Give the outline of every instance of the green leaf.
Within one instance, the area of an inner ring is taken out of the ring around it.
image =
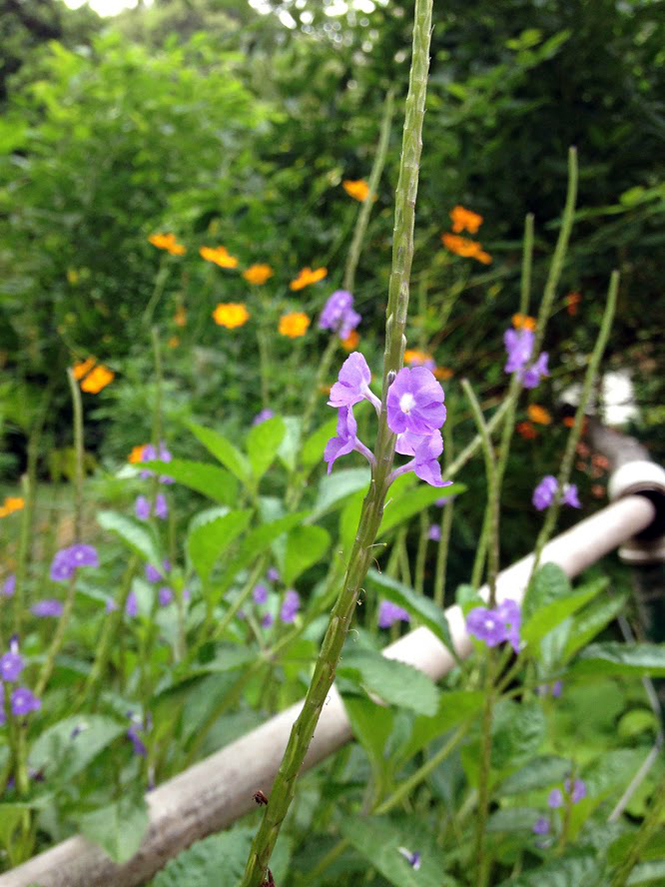
[[[583,650],[570,669],[571,676],[576,677],[591,675],[638,675],[665,676],[665,644],[640,643],[634,644],[626,644],[618,642],[607,642],[592,645]]]
[[[308,437],[303,446],[301,457],[302,464],[306,467],[312,467],[322,460],[325,447],[329,439],[336,435],[337,418],[335,417],[325,423]]]
[[[447,619],[443,610],[435,604],[433,600],[419,594],[404,584],[373,569],[369,569],[367,576],[367,584],[376,588],[382,596],[404,608],[412,615],[416,617],[436,635],[459,662],[459,657],[453,646]]]
[[[361,854],[395,887],[456,887],[460,883],[445,873],[445,857],[431,836],[415,821],[394,821],[385,817],[343,817],[340,822],[342,833]],[[420,869],[415,869],[401,853],[400,846],[412,852],[418,851],[422,853]]]
[[[282,575],[283,582],[288,586],[292,584],[303,572],[319,560],[328,549],[331,541],[329,533],[323,528],[316,526],[296,526],[288,532]]]
[[[353,734],[366,751],[375,772],[382,773],[385,767],[385,759],[384,750],[394,727],[395,715],[394,710],[388,707],[379,705],[368,698],[344,694],[343,698],[344,704],[351,723]]]
[[[28,815],[32,808],[31,805],[24,803],[2,803],[0,806],[0,842],[9,852],[14,847],[15,843],[13,839],[16,829],[22,820]]]
[[[159,553],[156,538],[147,526],[143,523],[113,511],[100,511],[97,516],[97,520],[102,529],[115,533],[135,552],[158,569],[162,569],[162,560]]]
[[[80,829],[85,837],[101,846],[116,863],[126,862],[136,853],[140,846],[148,827],[148,806],[142,794],[124,793],[120,800],[81,816],[79,820]]]
[[[300,438],[301,418],[294,416],[286,416],[281,418],[285,426],[285,432],[277,451],[277,455],[282,463],[289,471],[293,471],[296,467]]]
[[[546,718],[539,702],[527,703],[520,703],[504,699],[495,706],[492,728],[493,737],[492,752],[492,766],[497,769],[518,766],[536,754],[546,735]]]
[[[554,601],[568,596],[571,592],[570,583],[566,575],[558,565],[547,562],[536,573],[527,590],[522,607],[522,616],[525,623],[537,610]]]
[[[258,481],[268,469],[275,458],[286,433],[286,424],[281,417],[275,416],[251,428],[246,443],[250,464],[254,478]]]
[[[439,699],[437,712],[431,716],[418,716],[414,721],[411,736],[400,756],[400,761],[406,761],[432,741],[456,726],[475,716],[481,710],[485,697],[485,692],[478,690],[451,690],[442,692]]]
[[[495,792],[499,796],[509,796],[547,788],[561,782],[570,774],[571,768],[570,760],[554,755],[547,755],[534,758],[517,771],[506,778],[498,787]]]
[[[127,730],[128,724],[119,722],[107,716],[94,714],[82,714],[68,717],[52,725],[36,738],[30,749],[29,760],[30,766],[36,770],[45,772],[47,779],[55,779],[59,782],[70,780],[89,765],[99,753]]]
[[[352,494],[360,490],[366,491],[369,485],[370,477],[370,469],[364,468],[343,469],[321,478],[316,499],[313,510],[308,522],[315,523],[324,514],[334,509],[345,499]]]
[[[151,461],[141,464],[174,478],[175,481],[224,505],[232,506],[237,501],[238,491],[238,485],[236,480],[229,472],[211,464],[191,460],[175,459],[170,462]]]
[[[573,592],[562,598],[558,598],[542,605],[534,610],[522,628],[521,639],[530,644],[535,644],[556,627],[580,609],[606,588],[607,580],[603,579],[592,583],[577,591]]]
[[[345,652],[343,660],[338,669],[339,676],[355,681],[367,691],[383,699],[386,703],[411,710],[419,714],[433,715],[437,710],[440,692],[430,677],[405,663],[385,658],[380,653],[368,650]]]
[[[629,597],[628,593],[609,597],[605,597],[595,602],[582,612],[576,616],[572,623],[570,632],[562,653],[563,662],[567,662],[581,649],[587,645],[591,640],[622,612]]]
[[[190,526],[186,541],[188,553],[193,565],[204,583],[207,581],[215,563],[236,537],[246,529],[252,516],[252,509],[229,511],[220,509],[212,510],[198,514]]]
[[[248,460],[228,439],[218,432],[190,422],[188,427],[204,447],[234,475],[245,485],[249,485],[251,478],[251,468]]]
[[[596,887],[598,882],[596,877],[599,873],[599,861],[594,853],[576,851],[574,856],[561,857],[513,878],[501,882],[497,887],[576,887],[587,884],[591,887]]]
[[[366,490],[360,490],[348,498],[343,507],[339,521],[339,539],[342,551],[346,555],[350,554],[358,529],[363,500],[366,494]]]
[[[394,498],[391,498],[391,491],[389,490],[383,517],[377,536],[378,539],[397,526],[420,512],[443,496],[447,497],[460,495],[466,491],[467,487],[463,484],[456,484],[443,488],[432,487],[423,483],[416,488]]]
[[[640,887],[648,885],[662,886],[665,882],[665,860],[655,860],[639,863],[634,867],[626,883],[627,887]]]

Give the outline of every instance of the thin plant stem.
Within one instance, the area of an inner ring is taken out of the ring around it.
[[[166,263],[166,256],[163,252],[155,279],[153,291],[144,311],[143,317],[143,321],[146,327],[150,327],[156,306],[164,290],[165,284],[168,277],[169,269]]]
[[[373,544],[380,526],[394,453],[396,436],[387,428],[386,403],[389,383],[402,364],[409,297],[409,284],[413,253],[413,236],[429,59],[432,11],[432,0],[415,0],[412,61],[406,107],[402,150],[396,198],[392,269],[389,287],[384,359],[383,394],[375,452],[376,463],[368,492],[363,503],[358,528],[340,593],[332,612],[301,712],[293,726],[262,822],[251,848],[241,887],[260,887],[264,879],[272,851],[295,793],[296,781],[327,696],[332,685],[343,644],[356,608],[358,596],[373,557]]]
[[[589,360],[573,425],[569,435],[557,480],[557,491],[553,501],[548,509],[534,549],[533,575],[538,567],[544,546],[554,530],[560,507],[564,489],[569,479],[577,445],[581,436],[587,407],[590,400],[602,357],[608,340],[615,312],[620,278],[619,272],[615,270],[611,276],[605,308],[598,336]]]
[[[476,887],[485,887],[489,882],[491,863],[491,858],[486,846],[486,828],[489,809],[492,738],[491,732],[495,690],[494,686],[495,652],[493,648],[487,647],[486,655],[485,696],[481,726],[481,747],[478,792],[478,809],[476,823],[476,854],[478,869],[476,880]]]
[[[450,499],[442,508],[442,514],[440,524],[440,537],[437,548],[434,587],[434,601],[440,607],[444,606],[446,567],[452,527],[453,509],[454,500]],[[443,434],[445,447],[444,456],[446,467],[454,456],[454,442],[450,412],[449,408],[448,413],[448,420],[444,426]]]
[[[422,594],[424,590],[424,586],[425,566],[429,533],[429,523],[428,516],[426,511],[422,511],[419,516],[419,534],[415,573],[415,582],[414,586],[415,590]]]
[[[74,534],[76,542],[80,541],[82,532],[83,500],[84,460],[83,416],[82,401],[79,387],[71,368],[67,368],[67,374],[73,406],[75,461],[75,491],[74,514]]]

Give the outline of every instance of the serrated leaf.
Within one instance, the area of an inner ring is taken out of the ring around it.
[[[459,662],[459,657],[453,645],[449,627],[444,611],[434,603],[432,599],[423,596],[407,586],[388,576],[380,573],[374,569],[369,569],[366,581],[368,585],[375,588],[382,596],[404,608],[412,615],[416,617],[436,635]]]
[[[547,788],[561,782],[571,773],[571,762],[567,759],[553,755],[548,755],[535,758],[501,782],[494,792],[499,796],[509,796]]]
[[[221,555],[236,538],[245,530],[249,523],[252,515],[252,509],[238,510],[220,514],[216,508],[206,520],[206,513],[201,514],[193,521],[187,536],[187,550],[193,565],[204,583],[208,580],[210,574],[215,564]]]
[[[80,829],[85,837],[101,846],[114,862],[121,863],[130,859],[138,851],[148,827],[148,807],[143,795],[126,793],[120,800],[81,816],[79,820]]]
[[[288,532],[282,574],[282,579],[286,586],[290,585],[307,569],[321,559],[329,547],[331,541],[329,533],[323,528],[316,526],[296,526]]]
[[[565,597],[556,599],[537,608],[527,620],[521,629],[521,640],[533,645],[538,642],[553,629],[579,610],[602,591],[606,586],[607,582],[603,580],[599,582],[591,583],[584,588],[571,593]]]
[[[128,723],[121,723],[107,716],[94,714],[86,715],[82,714],[68,717],[54,724],[41,733],[33,743],[30,750],[29,759],[30,766],[35,770],[44,772],[47,779],[55,778],[60,782],[71,779],[80,772],[105,748],[121,735],[127,731]]]
[[[518,766],[537,753],[546,735],[546,718],[539,702],[526,702],[518,703],[511,700],[502,699],[495,707],[492,728],[493,739],[492,748],[492,766],[497,769]]]
[[[578,651],[584,647],[613,620],[622,612],[630,595],[626,594],[606,598],[596,601],[581,613],[576,616],[571,626],[571,630],[562,653],[563,662],[569,661]]]
[[[251,477],[251,468],[249,462],[243,453],[238,450],[223,434],[190,421],[187,426],[203,446],[234,475],[245,485],[249,484]]]
[[[281,417],[275,416],[251,428],[247,438],[246,446],[253,475],[257,482],[268,469],[275,458],[286,433],[286,424]]]
[[[381,698],[384,702],[414,711],[419,714],[433,715],[437,710],[440,692],[430,677],[405,663],[383,657],[380,653],[368,650],[346,652],[338,670],[339,675],[354,681],[371,693]]]
[[[102,528],[117,535],[135,552],[158,569],[162,570],[162,561],[159,553],[155,536],[145,524],[113,511],[102,511],[97,514],[97,521]]]
[[[524,623],[539,609],[558,599],[562,599],[570,595],[571,589],[570,583],[566,575],[558,565],[549,562],[542,565],[533,578],[526,592],[522,608],[522,616]]]
[[[628,644],[617,642],[607,642],[592,645],[581,652],[578,658],[570,667],[570,676],[579,677],[590,675],[638,675],[665,676],[665,644],[644,643],[640,644]]]
[[[224,505],[232,505],[237,501],[238,493],[238,484],[236,478],[227,471],[215,465],[191,460],[175,459],[169,462],[151,461],[145,463],[145,467],[153,469],[171,477],[178,483],[204,495]]]
[[[376,538],[381,537],[405,521],[418,514],[443,496],[447,497],[460,495],[466,491],[466,485],[457,483],[444,488],[437,488],[424,483],[402,495],[392,499],[389,491],[382,521]]]
[[[354,493],[367,490],[371,476],[369,468],[342,469],[320,479],[317,496],[309,522],[314,524],[324,514],[334,509],[345,499]]]

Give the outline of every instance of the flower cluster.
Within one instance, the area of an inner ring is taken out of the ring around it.
[[[289,288],[293,291],[298,291],[327,277],[327,270],[324,266],[313,270],[311,267],[306,267],[301,270],[296,278],[289,284]]]
[[[386,420],[389,428],[397,436],[395,451],[414,458],[391,473],[390,480],[412,469],[421,479],[434,486],[445,486],[438,461],[443,445],[440,429],[446,418],[443,390],[429,369],[421,366],[412,368],[404,367],[396,375],[388,391],[386,402]],[[375,455],[357,438],[357,425],[351,407],[365,399],[370,401],[379,415],[382,409],[381,401],[370,389],[371,373],[364,356],[355,351],[345,361],[339,373],[338,380],[331,388],[328,405],[339,409],[337,433],[326,445],[324,455],[329,474],[336,459],[353,451],[360,452],[374,467]]]
[[[143,445],[139,462],[157,461],[166,462],[172,461],[172,455],[163,442],[160,442],[159,449],[157,449],[151,444],[147,444]],[[158,479],[161,484],[174,484],[173,478],[167,475],[160,475]],[[149,469],[143,469],[140,473],[141,479],[147,479],[154,476],[154,472]]]
[[[104,388],[115,378],[114,372],[102,364],[98,364],[95,357],[90,357],[83,361],[74,364],[72,371],[76,380],[80,382],[80,387],[83,392],[95,394],[100,392]]]
[[[158,493],[155,499],[154,508],[151,504],[149,499],[142,495],[138,496],[135,502],[135,513],[138,519],[146,522],[152,514],[157,518],[164,520],[168,517],[168,506],[166,498],[163,493]]]
[[[9,650],[0,656],[0,724],[5,722],[4,688],[3,682],[14,684],[19,680],[25,664],[20,654],[16,637],[10,640]],[[28,687],[15,686],[10,693],[10,707],[12,715],[16,717],[26,715],[41,708],[41,702]]]
[[[5,517],[24,508],[25,504],[23,497],[5,497],[3,505],[0,508],[0,518]]]
[[[171,255],[176,255],[180,256],[186,254],[186,248],[181,244],[176,241],[175,234],[171,233],[165,234],[158,233],[149,236],[148,239],[151,244],[157,248],[166,251]]]
[[[493,258],[482,249],[482,244],[459,235],[465,231],[475,235],[484,221],[482,216],[457,204],[450,213],[453,233],[444,233],[441,238],[444,245],[449,251],[461,257],[468,258],[473,258],[483,264],[490,264]]]
[[[50,576],[53,581],[65,581],[72,578],[77,568],[86,566],[99,567],[99,561],[97,551],[93,546],[81,543],[77,543],[56,552],[50,567]]]
[[[508,357],[504,369],[505,373],[516,373],[525,388],[530,389],[536,388],[542,377],[549,376],[548,363],[548,354],[544,351],[534,360],[532,355],[535,341],[534,332],[525,327],[520,330],[508,329],[504,334],[504,342]]]
[[[481,606],[476,607],[469,612],[466,621],[467,631],[478,639],[483,641],[491,647],[509,641],[515,653],[519,653],[520,641],[521,615],[520,607],[514,600],[506,599],[496,607],[492,609]]]
[[[341,340],[346,340],[360,323],[361,317],[353,308],[354,300],[353,295],[345,290],[336,290],[328,299],[321,314],[318,325],[320,329],[326,329],[336,332]]]
[[[532,503],[540,511],[544,510],[550,506],[554,500],[558,489],[558,483],[555,477],[551,475],[547,475],[542,479],[533,492]],[[562,498],[562,503],[574,508],[581,508],[581,504],[579,500],[577,486],[574,484],[567,484],[564,488]]]
[[[199,251],[200,256],[205,260],[217,265],[222,268],[229,269],[235,269],[238,265],[238,259],[230,255],[226,247],[220,245],[213,248],[206,246],[202,246]]]
[[[574,780],[567,778],[564,783],[564,789],[558,788],[554,788],[549,792],[547,803],[549,808],[555,810],[569,804],[575,804],[582,800],[587,794],[587,790],[586,783],[580,777],[575,777]],[[551,826],[551,821],[549,817],[542,816],[537,819],[532,828],[534,833],[540,835],[545,835],[549,833]]]

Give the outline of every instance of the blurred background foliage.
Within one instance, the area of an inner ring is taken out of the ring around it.
[[[24,464],[25,440],[41,402],[45,450],[71,444],[64,368],[92,353],[117,372],[116,381],[97,397],[86,444],[102,458],[123,459],[133,444],[150,436],[152,360],[145,307],[152,302],[166,343],[166,419],[210,415],[232,435],[261,408],[252,324],[230,333],[213,325],[209,315],[218,301],[243,301],[272,328],[283,310],[304,310],[314,317],[331,290],[339,285],[358,205],[342,191],[342,180],[368,178],[387,91],[394,88],[398,102],[388,158],[356,277],[355,299],[362,316],[363,349],[377,366],[388,279],[403,100],[408,72],[412,2],[288,0],[250,4],[244,0],[163,0],[102,20],[85,7],[74,12],[55,0],[3,0],[0,18],[5,56],[0,76],[0,360],[5,372],[1,398],[5,455],[1,467],[12,477]],[[556,314],[544,343],[556,371],[537,399],[550,405],[571,381],[595,337],[611,268],[622,271],[620,308],[609,352],[609,365],[631,371],[642,410],[639,436],[656,447],[663,416],[662,340],[665,318],[658,261],[665,238],[664,152],[665,28],[661,4],[647,0],[583,3],[530,0],[437,3],[418,210],[410,346],[427,347],[456,374],[446,394],[455,412],[457,378],[468,374],[491,407],[504,391],[502,334],[517,306],[524,215],[537,217],[533,299],[538,302],[565,197],[567,149],[577,145],[581,171],[579,209]],[[304,386],[323,347],[314,325],[298,346],[275,336],[273,390],[278,408],[298,411],[293,376]],[[454,204],[462,204],[485,216],[479,239],[494,258],[490,267],[450,256],[440,244]],[[243,269],[255,262],[270,262],[276,274],[258,296],[236,272],[219,270],[198,258],[199,246],[224,244]],[[546,440],[521,442],[516,464],[534,458],[543,472],[554,469],[561,440],[554,428]],[[325,284],[291,294],[287,285],[304,265],[330,269]],[[172,231],[187,248],[185,257],[155,251],[146,238],[157,231]],[[566,313],[564,295],[573,290],[582,295],[577,315]],[[178,307],[187,309],[186,329],[173,325]],[[531,477],[513,495],[528,503]]]

